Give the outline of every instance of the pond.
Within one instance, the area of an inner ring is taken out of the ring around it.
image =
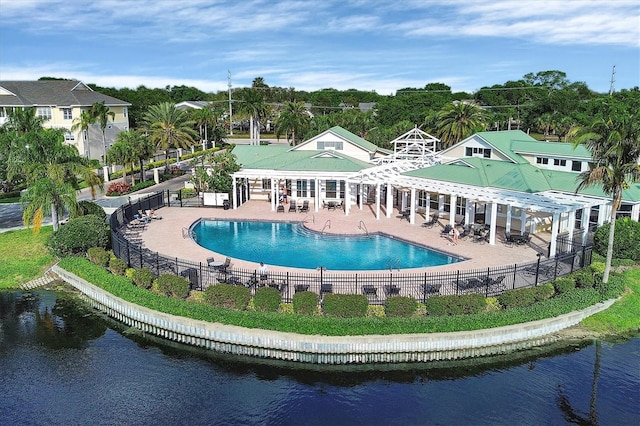
[[[40,290],[34,292],[0,291],[0,418],[3,424],[104,424],[109,425],[174,424],[472,424],[476,425],[596,423],[610,425],[637,424],[640,420],[640,337],[569,344],[519,353],[504,357],[448,363],[321,368],[219,355],[144,337],[88,310],[66,294]]]

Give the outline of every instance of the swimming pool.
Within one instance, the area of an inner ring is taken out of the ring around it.
[[[323,266],[329,270],[369,270],[400,269],[450,264],[463,260],[454,256],[379,234],[356,236],[323,235],[310,231],[298,223],[283,222],[239,221],[201,219],[192,226],[192,234],[196,242],[203,247],[230,257],[258,263],[262,261],[271,265],[312,269]]]

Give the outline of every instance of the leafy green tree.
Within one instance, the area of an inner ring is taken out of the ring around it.
[[[241,92],[241,102],[239,105],[239,112],[243,113],[249,117],[250,131],[250,139],[252,145],[259,145],[260,141],[260,121],[268,115],[268,108],[264,101],[264,95],[255,89],[248,89]]]
[[[91,115],[99,125],[102,132],[103,143],[104,149],[103,154],[103,158],[106,163],[106,151],[107,153],[106,136],[105,132],[109,121],[109,117],[113,121],[115,118],[115,113],[109,109],[106,105],[104,101],[93,104],[90,110]]]
[[[14,130],[21,135],[27,132],[40,130],[45,119],[36,115],[36,108],[15,108],[8,114],[7,124],[6,125],[9,130]]]
[[[276,136],[279,138],[282,134],[286,135],[288,141],[290,135],[293,146],[297,144],[296,135],[302,136],[308,127],[309,125],[310,117],[303,102],[286,102],[284,109],[280,114],[276,121],[275,127],[276,131]]]
[[[96,122],[95,118],[90,111],[82,111],[80,115],[74,119],[74,122],[70,130],[74,132],[81,130],[83,142],[87,150],[87,157],[91,158],[89,135],[88,130],[90,126]]]
[[[136,159],[134,155],[132,147],[128,141],[126,133],[130,132],[132,131],[122,132],[118,135],[116,142],[111,146],[107,152],[107,162],[123,166],[123,182],[127,181],[126,169],[129,164],[133,163]],[[136,183],[132,181],[132,185]]]
[[[138,159],[140,170],[140,182],[145,181],[144,160],[149,159],[156,151],[156,147],[147,136],[137,131],[130,131],[122,132],[119,134],[126,133],[127,141],[131,148],[134,159]]]
[[[211,165],[211,170],[206,172],[206,176],[203,176],[203,189],[211,192],[222,193],[231,193],[233,189],[233,181],[232,174],[240,170],[240,166],[237,164],[236,157],[231,151],[226,151],[210,155],[208,159]]]
[[[168,169],[169,148],[187,148],[194,144],[194,138],[197,134],[193,128],[195,123],[189,119],[187,113],[176,108],[174,103],[166,102],[151,107],[148,112],[144,115],[143,122],[144,130],[155,145],[157,149],[165,152],[165,168]]]
[[[487,113],[474,102],[463,102],[457,101],[447,105],[438,112],[437,133],[444,147],[449,147],[478,131],[486,130],[487,122]]]
[[[577,191],[589,186],[596,185],[600,186],[605,193],[611,196],[612,201],[611,210],[609,237],[603,282],[608,282],[613,252],[617,211],[622,201],[622,193],[630,184],[640,180],[640,170],[637,162],[640,157],[640,114],[636,111],[633,115],[629,114],[611,119],[597,119],[588,127],[578,127],[571,134],[575,145],[582,143],[589,149],[592,155],[592,161],[589,165],[589,170],[580,173]]]

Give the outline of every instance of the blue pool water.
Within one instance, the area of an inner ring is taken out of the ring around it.
[[[377,270],[434,266],[459,262],[459,258],[382,235],[342,236],[322,235],[308,230],[298,223],[245,221],[203,220],[197,222],[192,228],[194,237],[198,244],[213,251],[235,258],[258,263],[262,261],[271,265],[313,269],[323,266],[330,270]]]

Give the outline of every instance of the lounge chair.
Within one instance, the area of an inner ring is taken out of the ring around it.
[[[429,221],[426,222],[421,225],[424,227],[431,228],[438,222],[439,218],[439,214],[434,214]]]
[[[471,234],[471,227],[467,225],[468,226],[464,226],[463,231],[459,236],[458,238],[460,239],[464,239],[465,238]]]
[[[510,246],[511,246],[516,242],[513,237],[509,232],[505,232],[505,245]]]
[[[303,204],[300,208],[300,212],[309,212],[309,201],[304,199]]]
[[[277,213],[284,213],[285,211],[284,206],[281,204],[277,206]]]
[[[439,294],[441,286],[441,284],[426,284],[424,287],[424,292],[426,296],[435,295]]]
[[[441,232],[441,236],[445,237],[449,236],[449,235],[452,230],[453,229],[451,225],[447,224]]]
[[[289,208],[288,211],[291,212],[295,212],[297,211],[296,202],[295,200],[291,200],[289,204]]]
[[[393,284],[389,285],[385,285],[384,287],[385,293],[387,297],[400,295],[399,294],[400,292],[400,287],[397,286]]]

